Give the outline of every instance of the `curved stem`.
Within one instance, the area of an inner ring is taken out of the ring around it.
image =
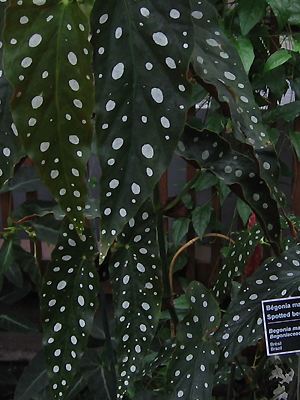
[[[203,236],[203,238],[197,237],[196,237],[192,239],[188,242],[183,245],[175,254],[171,262],[169,269],[169,280],[171,291],[172,297],[174,292],[173,285],[173,274],[175,265],[178,258],[183,252],[199,240],[202,240],[206,238],[220,238],[228,241],[232,244],[235,244],[234,240],[227,236],[222,234],[216,233],[209,233]]]

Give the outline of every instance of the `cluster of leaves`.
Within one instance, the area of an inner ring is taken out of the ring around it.
[[[3,244],[0,253],[0,282],[5,291],[7,280],[23,290],[21,297],[33,289],[38,293],[41,310],[43,350],[26,369],[16,388],[15,399],[129,398],[208,400],[225,384],[230,395],[233,380],[244,381],[265,359],[263,350],[258,346],[252,370],[246,366],[254,353],[243,353],[244,349],[257,344],[262,337],[261,299],[297,294],[299,290],[297,280],[300,262],[297,234],[298,221],[286,217],[284,196],[279,189],[279,161],[275,147],[278,137],[274,125],[280,118],[290,123],[300,114],[298,101],[282,107],[280,99],[289,87],[298,94],[299,39],[291,27],[298,24],[299,5],[284,1],[241,1],[225,7],[218,2],[185,0],[159,2],[151,0],[98,1],[12,0],[0,2],[0,97],[0,182],[3,194],[23,190],[33,191],[41,181],[54,196],[51,202],[26,202],[12,213],[2,234]],[[211,272],[208,286],[182,278],[177,280],[185,294],[174,299],[173,286],[174,273],[185,267],[182,244],[188,236],[196,236],[192,241],[224,236],[214,232],[222,229],[216,208],[209,202],[198,204],[196,194],[212,188],[222,204],[231,192],[238,200],[236,209],[245,226],[251,213],[256,216],[259,224],[227,237],[231,242],[221,268]],[[163,205],[160,201],[158,183],[175,153],[195,168],[195,176],[175,199]],[[37,252],[27,253],[20,245],[20,237],[25,234],[29,237],[35,250],[41,240],[55,245],[51,261],[44,270],[38,263]],[[93,156],[101,165],[100,195],[95,198],[87,165]],[[114,320],[112,324],[101,283],[107,271],[112,288]],[[2,327],[31,331],[30,324],[2,316]],[[172,244],[167,245],[165,223],[180,208],[185,214],[172,224]],[[247,268],[258,246],[264,246],[266,259],[260,267]],[[37,175],[26,180],[25,156],[34,164]],[[288,137],[299,155],[298,136],[288,128]],[[203,116],[197,113],[198,105],[208,105]],[[238,377],[233,363],[237,363],[242,372]],[[287,232],[294,234],[285,242]],[[222,20],[217,12],[218,7],[223,15]],[[285,220],[279,219],[282,209]]]

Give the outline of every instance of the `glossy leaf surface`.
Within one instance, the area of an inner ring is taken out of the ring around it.
[[[173,389],[173,394],[169,399],[199,400],[208,400],[212,398],[212,390],[214,378],[214,374],[219,355],[219,351],[212,333],[216,331],[220,323],[220,311],[215,300],[208,290],[203,285],[198,282],[192,282],[188,288],[186,294],[187,299],[190,305],[190,313],[181,323],[178,329],[176,341],[177,346],[173,355],[169,372],[169,379]]]
[[[77,370],[79,366],[79,362],[87,344],[88,336],[91,330],[97,301],[98,283],[94,257],[95,253],[94,244],[89,232],[79,238],[74,226],[66,221],[56,248],[52,256],[52,261],[48,269],[42,291],[43,340],[50,382],[51,398],[58,399],[64,398],[72,387]]]
[[[119,377],[118,398],[122,398],[131,381],[137,378],[143,367],[143,358],[148,350],[157,328],[161,306],[161,294],[162,288],[160,272],[160,264],[157,241],[156,223],[151,203],[147,202],[135,217],[128,222],[116,245],[117,250],[113,255],[110,269],[113,286],[113,291],[115,307],[115,316],[117,325],[118,355],[120,360],[119,371]]]
[[[223,355],[225,359],[232,359],[245,347],[256,344],[259,339],[263,337],[262,318],[261,301],[268,299],[286,297],[299,292],[300,262],[300,245],[298,244],[285,251],[280,257],[271,260],[263,265],[248,279],[243,284],[238,294],[232,301],[225,316],[223,323],[225,328],[218,332],[218,338],[224,350]]]
[[[34,160],[44,181],[60,204],[74,220],[76,227],[82,226],[82,210],[85,204],[86,189],[85,180],[85,169],[90,147],[92,130],[90,122],[93,109],[93,84],[91,64],[91,49],[88,38],[89,32],[89,22],[76,2],[59,2],[54,0],[25,2],[13,0],[8,8],[4,35],[5,41],[5,71],[14,88],[12,103],[13,117],[28,156]]]
[[[103,173],[102,178],[101,208],[103,218],[102,247],[100,256],[104,257],[113,240],[121,231],[130,218],[134,216],[144,201],[149,198],[156,183],[168,165],[184,125],[190,97],[190,90],[186,80],[186,74],[190,59],[193,42],[191,28],[189,3],[184,0],[177,1],[173,8],[168,2],[157,2],[146,0],[136,2],[127,0],[121,2],[114,0],[107,2],[97,2],[94,13],[93,40],[95,51],[96,105],[97,116],[96,127],[99,150]]]

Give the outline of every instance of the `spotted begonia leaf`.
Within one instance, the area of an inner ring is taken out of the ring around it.
[[[103,218],[102,244],[100,257],[104,257],[110,245],[126,224],[136,213],[144,201],[149,198],[156,183],[168,165],[184,127],[191,91],[186,78],[193,43],[189,1],[178,0],[173,8],[167,1],[155,2],[150,0],[134,1],[125,0],[121,2],[113,0],[108,2],[97,2],[94,13],[93,42],[95,51],[96,105],[97,116],[96,127],[102,171],[101,211]]]
[[[89,334],[92,328],[94,314],[97,302],[98,283],[94,257],[95,253],[94,243],[89,231],[85,231],[79,238],[74,226],[66,221],[56,247],[52,256],[52,261],[47,271],[42,289],[42,298],[41,303],[43,323],[43,340],[50,382],[51,398],[58,399],[66,398],[67,393],[72,388],[81,357],[86,347]]]
[[[235,240],[235,243],[231,246],[228,254],[218,276],[217,282],[213,288],[213,292],[216,297],[217,298],[222,300],[226,295],[230,293],[232,285],[232,281],[234,277],[240,275],[256,247],[256,246],[264,236],[262,230],[259,228],[255,227],[249,231],[244,231],[240,232]]]
[[[185,158],[197,161],[201,167],[208,170],[217,176],[251,207],[259,219],[261,224],[264,229],[269,240],[278,248],[280,247],[280,222],[279,213],[276,201],[271,197],[270,190],[268,186],[260,175],[260,169],[256,158],[249,153],[245,154],[232,148],[228,141],[223,137],[213,132],[201,131],[197,130],[200,125],[197,119],[191,119],[179,144],[179,151]]]
[[[209,291],[200,282],[192,282],[185,293],[190,306],[190,313],[179,325],[176,338],[176,348],[173,355],[169,371],[169,380],[172,385],[173,395],[169,399],[200,400],[211,400],[215,369],[219,358],[219,350],[214,338],[213,333],[218,329],[221,317],[220,310],[216,301]]]
[[[261,301],[267,299],[278,298],[292,295],[300,291],[299,281],[300,275],[300,243],[291,247],[280,256],[267,262],[263,265],[249,278],[244,282],[238,294],[232,301],[223,320],[222,326],[217,335],[223,350],[223,355],[225,359],[232,359],[245,347],[256,344],[259,339],[263,337],[262,318]]]
[[[115,308],[116,327],[118,342],[118,356],[120,360],[119,371],[119,377],[118,398],[122,398],[131,381],[137,378],[143,367],[143,357],[147,352],[156,331],[160,315],[162,288],[160,272],[160,264],[157,241],[156,223],[151,203],[147,202],[138,213],[135,218],[131,219],[120,236],[116,245],[117,249],[112,258],[110,270],[113,287],[113,292]]]
[[[220,28],[217,13],[212,4],[205,0],[200,2],[196,0],[192,0],[192,14],[195,32],[195,44],[192,59],[192,63],[196,74],[206,83],[212,85],[217,89],[218,95],[220,101],[228,104],[234,128],[234,133],[238,140],[245,142],[253,146],[256,151],[256,155],[260,163],[261,172],[260,174],[268,184],[272,190],[272,194],[278,202],[283,202],[283,196],[278,191],[276,184],[278,176],[279,167],[275,151],[264,126],[263,127],[260,111],[254,99],[252,88],[238,53],[236,49]]]
[[[7,10],[6,27],[4,32],[5,46],[5,71],[14,88],[12,103],[13,117],[28,156],[34,160],[44,181],[60,204],[74,221],[77,228],[82,229],[82,213],[85,203],[86,190],[85,170],[90,148],[92,130],[90,121],[93,109],[93,88],[91,47],[89,43],[89,21],[79,8],[77,2],[46,0],[19,1],[13,0]]]
[[[14,124],[13,123],[10,108],[11,89],[3,71],[3,45],[2,38],[4,26],[4,19],[7,2],[0,2],[0,187],[12,176],[14,166],[21,156],[22,153],[18,141],[18,133]]]

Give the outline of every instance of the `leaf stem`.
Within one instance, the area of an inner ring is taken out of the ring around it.
[[[116,398],[117,386],[117,377],[115,367],[116,363],[116,359],[111,337],[109,325],[109,320],[107,312],[107,309],[106,296],[103,289],[101,281],[99,285],[99,290],[101,306],[101,314],[103,326],[103,329],[105,334],[106,342],[109,354],[110,354],[110,367],[112,375],[113,384],[112,386],[114,391],[113,396],[113,398]]]
[[[160,210],[160,204],[159,183],[155,189],[155,196],[156,218],[157,230],[159,250],[162,266],[162,275],[164,290],[164,294],[163,294],[165,305],[168,310],[170,314],[171,320],[171,336],[174,337],[176,336],[176,327],[178,323],[178,319],[174,305],[173,298],[172,290],[170,286],[170,282],[168,278],[168,261],[167,256],[165,239],[165,235],[162,210]]]
[[[199,240],[203,240],[205,238],[211,238],[209,237],[219,238],[227,240],[231,243],[234,244],[234,240],[227,236],[219,233],[211,233],[204,235],[203,238],[199,237],[199,236],[192,239],[181,247],[179,249],[175,254],[171,262],[169,269],[169,284],[171,291],[172,297],[174,292],[173,285],[173,274],[175,265],[178,258],[183,252]]]

